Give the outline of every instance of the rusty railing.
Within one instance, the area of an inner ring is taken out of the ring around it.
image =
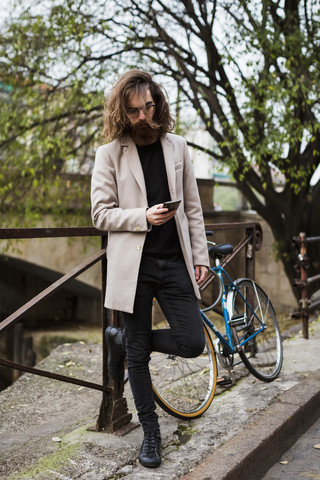
[[[309,314],[320,306],[320,299],[313,301],[310,300],[308,292],[308,286],[315,282],[320,280],[320,273],[311,277],[308,277],[308,271],[310,264],[310,259],[307,250],[307,245],[316,242],[320,242],[320,237],[307,237],[305,232],[301,232],[298,236],[293,237],[292,242],[292,246],[297,250],[297,262],[295,265],[295,269],[299,274],[299,278],[295,279],[294,286],[300,289],[299,309],[291,314],[293,318],[302,320],[302,331],[304,339],[308,339],[309,335],[308,328],[309,318]]]
[[[101,265],[101,306],[102,328],[102,384],[95,383],[47,371],[5,359],[0,358],[0,365],[22,371],[102,391],[102,401],[96,427],[97,431],[104,431],[125,433],[135,427],[131,422],[132,415],[128,413],[127,402],[123,395],[124,391],[124,382],[119,383],[110,381],[108,377],[107,362],[108,353],[104,333],[107,325],[122,326],[121,312],[106,309],[104,306],[107,268],[106,251],[107,238],[105,233],[89,227],[80,228],[42,228],[20,229],[0,229],[0,240],[19,239],[70,237],[90,237],[94,236],[101,237],[101,249],[59,279],[0,322],[0,334],[12,326],[28,312],[82,273],[100,261]],[[234,252],[224,259],[223,265],[229,264],[241,251],[245,250],[245,276],[254,279],[255,273],[255,251],[261,249],[262,239],[262,230],[259,223],[241,222],[237,223],[206,224],[206,230],[214,232],[244,230],[245,234],[238,244],[234,246]],[[203,290],[210,282],[210,278],[203,284]]]
[[[119,321],[117,312],[111,312],[104,308],[106,277],[106,249],[107,237],[96,229],[88,227],[89,228],[42,228],[20,229],[0,229],[0,239],[25,239],[69,237],[84,237],[101,236],[101,249],[63,276],[57,281],[41,292],[6,318],[0,324],[0,334],[16,323],[24,315],[50,296],[62,288],[68,283],[95,264],[100,261],[102,274],[101,279],[102,284],[101,293],[101,304],[102,332],[112,321],[116,326]],[[98,431],[108,430],[113,432],[120,429],[129,423],[132,417],[128,412],[126,400],[123,396],[123,384],[110,384],[108,377],[107,364],[107,351],[103,334],[102,339],[103,344],[102,373],[102,384],[95,383],[72,377],[66,376],[25,365],[5,359],[0,358],[0,364],[7,367],[26,372],[98,390],[102,391],[102,401],[96,427]]]

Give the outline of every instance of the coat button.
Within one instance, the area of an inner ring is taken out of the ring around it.
[[[136,249],[137,247],[137,250],[141,250],[142,246],[141,245],[137,245]]]

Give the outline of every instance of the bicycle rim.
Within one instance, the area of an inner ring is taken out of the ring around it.
[[[214,348],[210,335],[206,326],[204,324],[205,338],[205,347],[203,352],[199,357],[193,358],[184,358],[155,352],[151,353],[150,370],[155,401],[165,411],[175,417],[182,419],[192,419],[201,416],[209,407],[213,399],[215,391],[217,379],[217,367]]]
[[[283,354],[280,330],[275,312],[269,298],[261,288],[254,282],[248,279],[241,279],[235,282],[238,289],[251,306],[252,311],[247,305],[236,290],[229,293],[228,304],[228,308],[233,336],[239,344],[247,338],[251,337],[255,332],[261,328],[261,324],[256,317],[257,315],[266,328],[251,339],[240,348],[239,354],[243,362],[250,372],[259,379],[265,381],[273,381],[279,374],[282,366]]]

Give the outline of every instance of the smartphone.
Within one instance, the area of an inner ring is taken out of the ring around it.
[[[164,202],[163,206],[164,208],[168,208],[169,211],[173,210],[177,210],[181,202],[181,200],[176,200],[174,201],[170,201]]]

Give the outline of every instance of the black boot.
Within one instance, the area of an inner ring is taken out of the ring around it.
[[[139,461],[144,467],[153,468],[159,467],[161,463],[161,436],[159,431],[153,431],[151,432],[146,432],[144,435],[144,439],[140,450],[139,457]]]
[[[121,382],[124,378],[124,361],[125,357],[124,340],[124,336],[125,334],[123,330],[116,327],[108,326],[105,333],[108,350],[108,371],[109,375],[113,380],[117,382]]]

